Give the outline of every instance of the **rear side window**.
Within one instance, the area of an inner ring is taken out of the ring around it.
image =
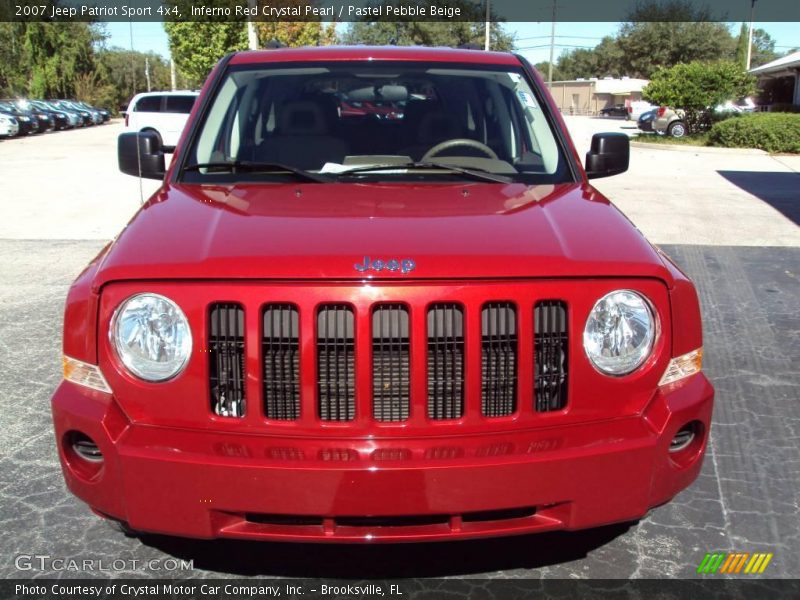
[[[194,96],[167,96],[166,101],[166,112],[171,113],[178,113],[189,114],[193,107],[196,97]]]
[[[147,96],[139,99],[134,109],[137,112],[162,112],[161,108],[161,104],[163,96]]]

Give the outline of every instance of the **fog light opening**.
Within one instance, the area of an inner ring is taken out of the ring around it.
[[[700,421],[691,421],[679,429],[670,442],[669,453],[673,458],[682,457],[692,453],[702,442],[703,426]]]
[[[72,430],[63,437],[63,451],[66,464],[70,472],[78,478],[88,482],[98,478],[104,466],[104,455],[94,440],[84,433]]]
[[[90,462],[101,463],[104,459],[102,453],[94,441],[86,435],[75,431],[72,436],[71,445],[75,453],[81,458]]]
[[[669,451],[674,453],[684,449],[693,441],[695,434],[691,428],[686,428],[679,431],[671,441]]]

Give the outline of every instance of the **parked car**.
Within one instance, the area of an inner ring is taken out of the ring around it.
[[[63,128],[73,128],[78,127],[81,122],[81,117],[77,112],[60,109],[43,100],[31,100],[31,104],[42,110],[49,111],[63,115],[63,117],[66,123]]]
[[[138,94],[131,100],[125,113],[125,125],[127,131],[153,131],[158,135],[164,148],[169,149],[174,148],[182,132],[197,97],[199,93],[190,91],[178,91],[174,92],[151,92]]]
[[[646,101],[640,100],[629,102],[627,108],[628,112],[627,119],[634,121],[638,121],[642,114],[658,108],[658,107]]]
[[[640,130],[646,132],[653,132],[653,122],[655,119],[657,114],[657,110],[653,109],[645,112],[640,115],[637,121],[637,125]]]
[[[39,133],[39,122],[34,115],[18,109],[13,102],[4,101],[0,101],[0,112],[14,116],[18,123],[18,136],[24,136],[33,133]]]
[[[68,100],[53,99],[48,101],[51,104],[61,109],[75,112],[77,114],[81,116],[81,126],[89,126],[95,124],[92,113],[86,109],[80,107]]]
[[[52,124],[49,128],[58,131],[65,129],[69,126],[69,121],[66,115],[61,111],[57,111],[26,99],[18,99],[15,104],[23,110],[26,110],[37,115],[37,119],[42,115],[46,116],[49,120],[48,126]]]
[[[628,111],[627,107],[623,104],[615,104],[615,105],[604,108],[600,110],[600,115],[604,117],[628,117]]]
[[[0,112],[0,137],[13,137],[19,134],[19,124],[16,118],[11,114]]]
[[[714,112],[720,115],[730,115],[746,113],[750,113],[755,111],[756,106],[752,98],[746,97],[748,98],[742,98],[736,101],[730,100],[715,107]]]
[[[127,530],[203,538],[336,542],[427,541],[580,529],[639,519],[686,488],[700,473],[711,421],[713,389],[702,372],[702,327],[694,284],[589,182],[628,169],[629,138],[621,132],[595,134],[582,166],[546,85],[528,61],[514,54],[437,48],[297,48],[228,54],[210,74],[174,159],[167,166],[160,134],[135,127],[118,138],[118,162],[123,173],[162,181],[158,189],[121,232],[86,268],[68,291],[63,330],[64,378],[52,400],[55,437],[66,485],[98,515],[118,522]],[[333,94],[368,85],[378,97],[387,85],[406,102],[403,119],[342,119]]]
[[[73,101],[73,104],[90,112],[92,116],[94,124],[102,124],[110,120],[110,114],[107,110],[92,106],[85,102],[81,101]]]
[[[655,118],[652,123],[653,131],[660,134],[665,134],[677,138],[684,137],[689,132],[684,119],[685,114],[682,110],[678,109],[677,110],[662,106],[657,109]]]

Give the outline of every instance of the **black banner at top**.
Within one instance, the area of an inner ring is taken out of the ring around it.
[[[579,21],[618,22],[631,20],[635,16],[637,21],[710,21],[743,22],[753,19],[758,22],[785,22],[800,21],[800,0],[608,0],[601,2],[594,0],[127,0],[0,0],[0,21],[73,21],[96,22],[125,21],[185,21],[189,22],[252,21],[276,22],[285,21],[441,21],[486,21],[487,5],[492,21],[521,22]]]

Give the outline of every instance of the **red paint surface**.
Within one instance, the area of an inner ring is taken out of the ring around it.
[[[657,385],[670,359],[702,345],[699,307],[693,284],[642,237],[626,218],[584,179],[581,183],[544,186],[475,183],[164,185],[71,287],[65,315],[64,353],[99,365],[115,394],[109,395],[62,383],[53,398],[53,417],[67,486],[98,512],[121,519],[142,530],[190,536],[327,541],[415,541],[581,528],[638,518],[691,483],[699,472],[710,422],[713,390],[702,374],[667,389]],[[171,382],[148,385],[126,373],[110,347],[107,331],[114,310],[130,295],[144,291],[164,294],[178,303],[190,321],[195,349],[185,371]],[[652,356],[635,373],[618,379],[599,374],[586,359],[580,336],[587,316],[597,298],[620,287],[645,293],[658,313],[659,333]],[[350,423],[321,422],[316,416],[315,308],[330,302],[347,302],[356,312],[356,419]],[[371,351],[368,313],[376,302],[406,303],[410,312],[411,416],[405,423],[378,423],[371,419]],[[294,422],[267,421],[261,409],[259,336],[261,308],[268,302],[292,302],[300,311],[301,418]],[[462,303],[466,314],[465,416],[455,421],[431,421],[426,414],[426,307],[433,302]],[[480,344],[474,338],[483,302],[513,301],[518,313],[518,409],[512,416],[490,419],[480,416]],[[210,411],[206,323],[210,303],[233,300],[245,308],[248,411],[242,419],[222,419]],[[565,299],[570,318],[569,395],[565,409],[542,414],[533,411],[533,306],[538,299]],[[272,61],[410,60],[519,65],[512,55],[469,51],[395,48],[312,48],[238,54],[232,64]],[[95,440],[106,457],[102,468],[89,477],[63,440],[69,431],[81,431]],[[384,527],[339,524],[344,517],[444,515],[446,523]],[[353,267],[368,255],[373,259],[414,259],[417,268],[410,274],[381,272],[366,278]],[[677,430],[693,419],[703,423],[703,435],[681,456],[669,455],[667,446]],[[466,523],[465,516],[478,511],[535,507],[534,517]],[[263,524],[246,520],[246,513],[297,515],[323,519],[320,525]],[[565,127],[548,96],[558,127]],[[538,73],[528,74],[542,87]]]

